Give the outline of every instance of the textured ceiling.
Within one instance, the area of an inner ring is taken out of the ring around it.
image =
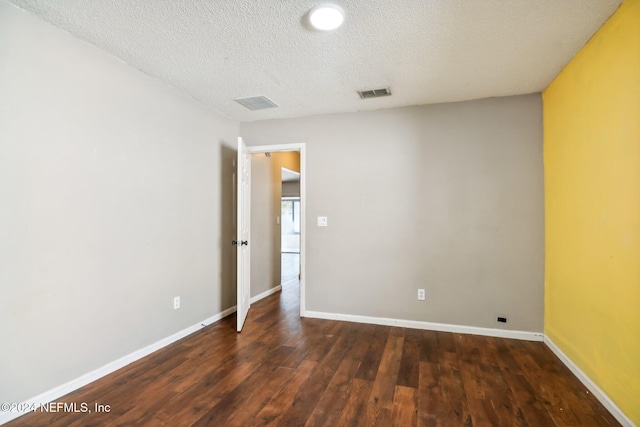
[[[345,11],[345,23],[336,32],[311,31],[306,24],[307,11],[322,0],[9,0],[14,4],[29,11],[114,55],[150,75],[155,76],[184,91],[218,111],[239,121],[374,109],[540,92],[616,9],[622,1],[615,0],[336,0]],[[279,108],[251,112],[233,100],[263,94],[278,104]],[[361,101],[355,90],[390,86],[393,96]]]

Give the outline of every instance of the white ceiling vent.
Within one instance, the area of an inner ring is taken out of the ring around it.
[[[389,88],[387,88],[389,87],[385,88],[366,90],[358,91],[358,93],[361,99],[366,99],[379,97],[390,96],[391,92]]]
[[[249,109],[253,111],[253,110],[257,110],[277,107],[279,106],[265,96],[256,96],[258,97],[253,97],[238,99],[234,100]]]

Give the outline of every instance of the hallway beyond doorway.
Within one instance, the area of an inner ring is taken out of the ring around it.
[[[299,253],[281,253],[281,283],[283,287],[298,286],[299,284],[300,262],[300,257]]]
[[[283,197],[281,203],[281,253],[300,253],[300,197]]]

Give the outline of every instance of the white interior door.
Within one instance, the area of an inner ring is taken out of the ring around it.
[[[251,155],[243,141],[242,138],[238,138],[237,181],[237,240],[234,242],[237,247],[237,332],[241,331],[248,313],[250,306],[250,246],[249,248],[251,209],[250,210],[251,194]]]

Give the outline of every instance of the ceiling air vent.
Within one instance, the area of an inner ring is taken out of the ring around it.
[[[389,87],[385,88],[366,90],[358,91],[358,93],[361,99],[378,98],[376,97],[390,96],[391,94]]]
[[[234,100],[239,103],[245,107],[251,110],[257,110],[277,107],[279,106],[265,96],[258,96],[257,97],[253,97],[238,99]]]

